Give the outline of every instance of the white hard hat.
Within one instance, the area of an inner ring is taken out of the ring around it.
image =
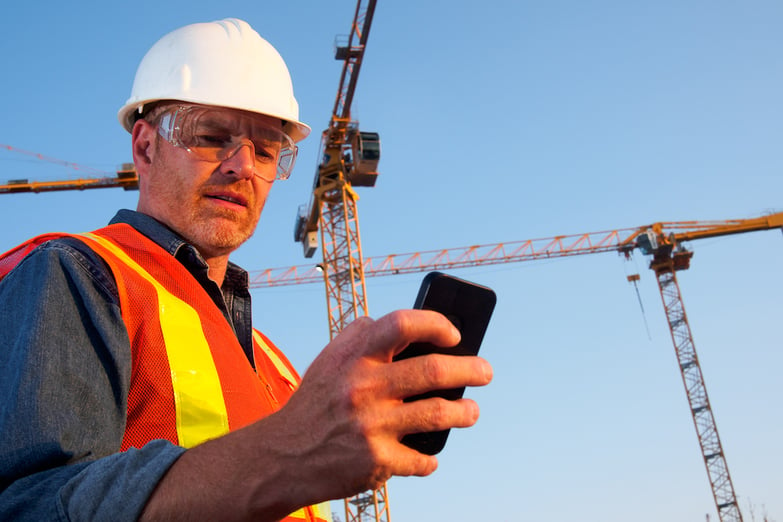
[[[141,113],[145,104],[162,100],[176,100],[200,104],[238,109],[279,118],[285,122],[284,131],[296,142],[305,138],[310,132],[310,127],[299,121],[299,110],[288,69],[280,54],[246,22],[236,19],[188,25],[165,35],[144,56],[137,70],[130,98],[118,113],[118,118],[123,127],[130,132],[136,119],[136,114]]]

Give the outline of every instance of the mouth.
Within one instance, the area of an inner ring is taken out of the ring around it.
[[[219,192],[211,193],[205,194],[205,197],[211,200],[216,201],[224,202],[233,205],[244,207],[248,207],[248,200],[244,196],[237,194],[233,193]]]

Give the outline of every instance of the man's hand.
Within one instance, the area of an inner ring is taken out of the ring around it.
[[[297,439],[301,449],[315,456],[314,469],[330,478],[323,485],[325,498],[340,498],[379,487],[393,475],[428,475],[437,468],[437,458],[416,452],[399,442],[407,433],[424,432],[471,426],[477,421],[479,413],[476,403],[468,399],[452,401],[436,398],[405,403],[402,399],[436,389],[486,385],[491,381],[492,369],[487,362],[477,357],[431,355],[392,362],[392,358],[413,342],[426,342],[445,347],[457,345],[460,334],[445,317],[435,312],[416,310],[394,312],[375,321],[365,316],[349,325],[316,359],[306,373],[300,388],[279,415],[307,421],[308,428],[303,434],[305,440]]]
[[[405,434],[472,426],[480,415],[477,404],[469,399],[450,401],[436,397],[404,403],[402,399],[433,390],[489,384],[493,375],[490,364],[478,357],[434,354],[392,362],[392,358],[412,342],[428,342],[445,348],[459,343],[459,333],[445,317],[433,311],[407,310],[394,312],[379,319],[360,318],[344,329],[316,358],[304,376],[300,387],[280,411],[247,427],[189,450],[171,467],[151,497],[143,516],[150,520],[277,520],[304,506],[330,499],[344,498],[371,489],[377,489],[392,476],[427,475],[437,469],[437,459],[411,449],[399,441]]]

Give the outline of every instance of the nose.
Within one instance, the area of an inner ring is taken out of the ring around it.
[[[243,179],[253,178],[255,170],[255,151],[251,140],[242,140],[234,151],[229,153],[228,157],[221,162],[221,173]]]

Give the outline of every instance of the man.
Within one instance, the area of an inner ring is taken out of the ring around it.
[[[300,122],[288,71],[278,53],[243,21],[233,19],[183,27],[163,37],[144,57],[137,72],[131,97],[119,114],[122,125],[131,132],[133,156],[140,180],[138,211],[120,211],[109,226],[89,234],[43,236],[7,253],[0,261],[0,389],[0,520],[329,520],[328,510],[316,504],[378,487],[394,475],[429,475],[438,463],[398,442],[407,433],[471,426],[479,417],[475,402],[430,400],[405,403],[401,399],[434,389],[486,385],[491,379],[491,366],[477,357],[426,356],[392,363],[392,357],[413,341],[429,341],[444,347],[458,343],[459,334],[442,315],[424,311],[398,311],[376,320],[362,318],[349,325],[315,360],[301,381],[280,351],[252,327],[246,273],[227,259],[253,233],[273,180],[289,176],[298,142],[311,130]]]

